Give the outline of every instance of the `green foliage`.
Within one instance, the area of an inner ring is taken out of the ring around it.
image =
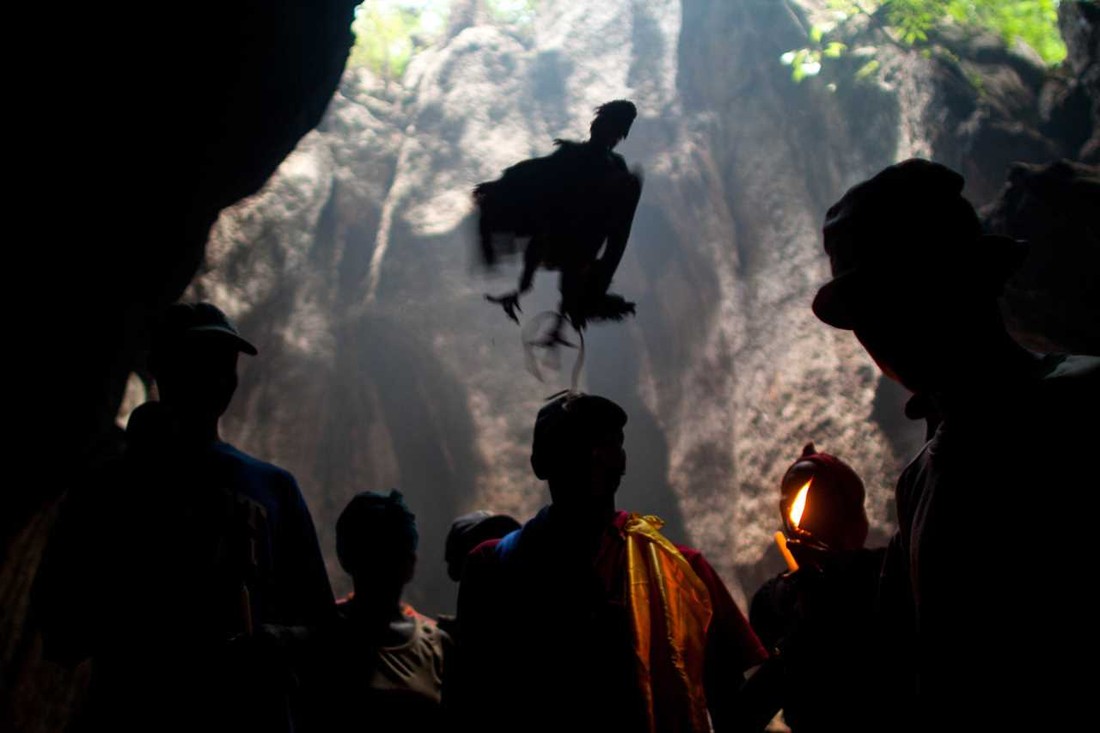
[[[414,53],[435,39],[442,30],[448,3],[438,2],[434,3],[412,0],[373,0],[358,6],[352,26],[356,39],[348,61],[349,66],[367,68],[388,80],[401,78]]]
[[[849,53],[849,45],[858,36],[873,48],[888,43],[907,48],[917,48],[929,55],[936,49],[935,36],[950,27],[960,28],[966,33],[993,32],[1000,36],[1007,46],[1022,41],[1037,51],[1047,64],[1056,65],[1064,59],[1066,50],[1057,27],[1057,9],[1059,0],[828,0],[829,20],[817,23],[808,30],[808,45],[782,54],[781,62],[792,67],[792,77],[796,82],[820,72],[823,59],[835,59]],[[877,62],[867,61],[855,75],[861,79],[873,75],[880,68]]]
[[[451,0],[368,0],[357,8],[352,27],[356,40],[349,58],[349,66],[365,67],[387,80],[396,80],[401,78],[414,54],[442,38],[452,4]],[[482,0],[483,6],[494,24],[526,36],[531,32],[538,5],[537,0]]]
[[[496,23],[502,26],[529,32],[533,24],[537,8],[537,0],[486,0],[486,6],[490,15]]]
[[[864,79],[869,77],[876,73],[880,67],[880,62],[876,59],[871,59],[859,68],[856,73],[856,79]]]

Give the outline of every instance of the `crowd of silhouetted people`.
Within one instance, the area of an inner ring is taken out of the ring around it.
[[[1021,242],[984,234],[958,174],[938,164],[912,159],[888,168],[848,191],[827,213],[823,238],[833,277],[817,292],[812,311],[827,325],[852,331],[886,376],[899,382],[923,405],[931,437],[896,482],[897,533],[887,548],[869,549],[864,482],[843,459],[807,444],[781,478],[778,501],[787,569],[754,592],[747,617],[703,553],[665,538],[660,518],[619,510],[614,496],[627,471],[623,410],[607,398],[568,390],[549,400],[534,417],[531,470],[549,489],[549,504],[525,522],[483,510],[456,519],[446,540],[447,573],[460,585],[455,614],[428,619],[402,599],[417,569],[418,525],[399,491],[358,493],[336,523],[336,555],[355,588],[346,598],[334,599],[312,519],[293,475],[224,443],[217,428],[237,385],[237,359],[258,352],[213,304],[169,306],[153,338],[149,362],[159,398],[136,409],[128,422],[125,454],[103,464],[66,498],[37,581],[33,605],[48,657],[69,664],[91,660],[91,682],[73,730],[120,731],[762,731],[779,713],[795,733],[822,731],[1079,730],[1092,721],[1096,616],[1089,595],[1098,476],[1098,358],[1033,354],[1015,343],[1004,326],[997,296],[1027,251]]]

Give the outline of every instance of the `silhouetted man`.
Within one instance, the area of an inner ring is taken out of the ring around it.
[[[719,731],[728,726],[727,710],[748,671],[766,656],[744,618],[711,566],[696,550],[671,544],[659,534],[660,520],[615,510],[614,496],[626,467],[622,433],[627,417],[618,405],[602,397],[571,393],[552,400],[537,415],[531,461],[536,476],[549,482],[552,504],[503,540],[484,543],[470,555],[460,588],[458,618],[462,637],[464,666],[455,706],[464,722],[481,730],[541,730],[709,731],[708,711]]]
[[[852,331],[887,375],[930,401],[941,421],[930,441],[900,477],[896,490],[899,530],[883,583],[902,576],[911,594],[910,608],[897,610],[897,625],[912,624],[916,652],[911,677],[917,725],[924,730],[1069,728],[1091,709],[1089,677],[1078,666],[1097,651],[1094,613],[1084,611],[1081,576],[1095,553],[1087,525],[1096,514],[1097,466],[1090,458],[1100,440],[1097,431],[1098,359],[1033,355],[1016,344],[1005,330],[997,299],[1006,279],[1022,259],[1022,244],[982,234],[974,209],[962,196],[963,178],[944,166],[917,159],[892,166],[848,192],[827,214],[823,235],[834,278],[818,291],[812,308],[822,321]]]
[[[154,339],[149,368],[156,379],[160,401],[139,406],[128,423],[126,456],[68,496],[38,584],[37,603],[49,655],[74,662],[91,656],[94,670],[86,724],[95,729],[148,730],[191,730],[212,725],[241,726],[257,730],[286,730],[291,726],[282,678],[254,666],[252,643],[228,644],[230,639],[247,639],[278,626],[312,626],[332,617],[333,599],[311,518],[295,479],[286,471],[248,456],[220,439],[217,424],[236,390],[238,353],[257,354],[216,307],[203,303],[170,306]]]
[[[467,556],[482,543],[491,540],[498,540],[520,528],[520,523],[511,516],[493,513],[487,510],[479,510],[457,518],[452,524],[445,542],[444,560],[447,566],[447,576],[457,584],[461,579]]]
[[[354,578],[354,593],[339,602],[339,621],[323,638],[323,669],[319,683],[317,706],[322,730],[421,731],[440,731],[443,724],[441,698],[443,677],[450,654],[451,641],[435,623],[402,601],[402,590],[414,577],[419,537],[414,514],[407,507],[400,492],[395,490],[386,495],[365,491],[353,497],[336,522],[337,552],[341,567]]]
[[[445,541],[444,560],[446,564],[448,577],[457,584],[461,579],[468,555],[482,543],[491,540],[498,540],[520,527],[520,523],[509,515],[495,514],[486,510],[479,510],[457,518],[452,524]],[[436,618],[438,625],[457,641],[458,632],[456,616],[442,615]]]
[[[518,322],[519,298],[531,288],[538,267],[561,271],[560,286],[562,298],[557,321],[542,344],[566,343],[560,333],[563,319],[582,330],[589,320],[619,320],[634,312],[634,304],[607,292],[625,250],[642,187],[641,175],[629,172],[624,159],[612,149],[628,134],[637,113],[632,102],[617,99],[600,106],[590,126],[590,138],[583,142],[554,140],[557,150],[549,156],[524,161],[507,169],[499,180],[478,184],[473,195],[479,208],[479,230],[482,257],[487,264],[495,263],[499,251],[516,251],[516,238],[530,237],[524,250],[524,267],[517,290],[487,299],[502,306],[508,316]]]

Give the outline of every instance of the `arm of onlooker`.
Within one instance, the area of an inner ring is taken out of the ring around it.
[[[102,487],[110,485],[110,478],[96,475],[90,483],[72,488],[59,503],[52,531],[32,588],[31,601],[32,616],[43,637],[45,657],[59,663],[75,664],[92,655],[95,650],[97,632],[103,632],[102,625],[97,620],[104,589],[96,586],[107,569],[103,533],[108,513],[102,512]]]
[[[274,605],[274,622],[290,626],[315,626],[329,623],[335,612],[335,603],[312,517],[296,482],[290,474],[283,474],[287,483],[283,514],[274,552],[277,601]]]
[[[714,728],[716,732],[727,731],[737,731],[741,733],[764,730],[780,711],[783,706],[783,692],[785,681],[784,659],[778,655],[774,655],[761,665],[748,673],[747,678],[739,691],[731,697],[723,712],[721,724],[715,720]]]
[[[711,624],[708,630],[704,678],[707,700],[715,730],[719,733],[735,729],[736,704],[745,684],[745,673],[768,660],[768,655],[742,612],[713,568],[700,553],[685,554],[695,572],[708,588],[712,606]]]
[[[490,684],[495,674],[492,647],[493,605],[490,595],[492,584],[493,549],[497,542],[491,541],[481,545],[470,553],[465,563],[458,594],[457,611],[458,645],[446,659],[447,666],[443,682],[443,703],[450,728],[457,730],[492,730],[493,705]]]

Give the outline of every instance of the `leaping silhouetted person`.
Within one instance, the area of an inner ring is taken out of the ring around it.
[[[531,288],[537,269],[560,270],[561,301],[554,326],[539,345],[569,344],[560,333],[566,320],[580,332],[589,321],[620,320],[633,313],[635,304],[607,291],[623,255],[642,188],[641,174],[628,170],[624,158],[612,150],[628,133],[637,113],[633,102],[616,99],[597,108],[587,141],[554,140],[557,149],[549,156],[523,161],[505,170],[501,178],[476,185],[473,196],[479,210],[480,253],[485,265],[493,266],[501,254],[517,252],[519,239],[529,238],[524,251],[524,266],[517,290],[487,299],[502,306],[508,317],[518,322],[519,298]]]

